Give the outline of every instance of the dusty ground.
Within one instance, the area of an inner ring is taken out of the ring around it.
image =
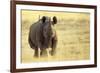
[[[21,52],[22,50],[21,54],[22,52],[21,59],[22,63],[27,63],[43,61],[62,61],[66,60],[64,61],[71,60],[84,60],[89,59],[90,55],[89,57],[90,51],[90,27],[89,29],[90,25],[89,26],[90,22],[90,14],[88,13],[80,13],[64,12],[56,12],[40,11],[34,11],[22,10],[22,35],[21,37],[22,41],[22,45]],[[55,56],[51,56],[47,57],[36,58],[32,55],[34,55],[34,50],[31,49],[28,43],[28,38],[29,28],[33,22],[39,21],[37,20],[43,16],[44,15],[52,17],[55,16],[58,18],[58,23],[55,27],[57,34],[58,37],[57,52]]]

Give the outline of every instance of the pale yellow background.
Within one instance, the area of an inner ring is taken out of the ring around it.
[[[21,40],[22,44],[21,51],[22,56],[21,54],[21,59],[22,63],[29,63],[43,61],[60,61],[77,60],[85,60],[90,58],[90,29],[90,14],[88,13],[83,13],[67,12],[61,12],[39,11],[23,10],[21,12],[22,18],[21,23],[22,21],[22,30],[21,34],[22,36],[21,35],[22,42]],[[34,57],[34,50],[30,48],[28,41],[28,37],[29,31],[30,26],[37,21],[43,16],[45,16],[43,15],[51,17],[56,16],[58,18],[58,22],[55,26],[55,27],[57,34],[58,38],[57,51],[56,55],[54,56],[45,57],[37,58]]]

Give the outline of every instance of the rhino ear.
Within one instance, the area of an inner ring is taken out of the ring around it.
[[[45,23],[46,19],[46,17],[44,15],[42,18],[42,23]]]
[[[57,17],[55,15],[53,18],[53,24],[56,24],[57,22]]]

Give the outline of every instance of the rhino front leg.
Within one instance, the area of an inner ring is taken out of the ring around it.
[[[43,57],[48,56],[48,54],[47,49],[42,49],[40,55]]]
[[[52,38],[52,42],[51,49],[52,47],[51,51],[51,54],[52,56],[56,54],[56,50],[57,42],[57,37],[53,37],[55,38]]]
[[[38,49],[35,49],[35,53],[34,56],[40,58],[40,52],[41,52],[40,48],[36,48]]]

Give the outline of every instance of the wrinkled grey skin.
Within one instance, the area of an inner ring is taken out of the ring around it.
[[[48,48],[52,48],[52,50],[50,52],[51,55],[54,55],[55,54],[55,50],[57,43],[57,37],[55,29],[53,29],[54,26],[57,22],[57,18],[54,16],[52,20],[51,19],[50,17],[44,16],[43,15],[42,19],[38,19],[40,20],[35,23],[31,25],[29,33],[28,41],[31,48],[35,50],[35,54],[34,55],[35,57],[39,57],[40,54],[40,57],[43,53],[45,49],[46,50]]]

